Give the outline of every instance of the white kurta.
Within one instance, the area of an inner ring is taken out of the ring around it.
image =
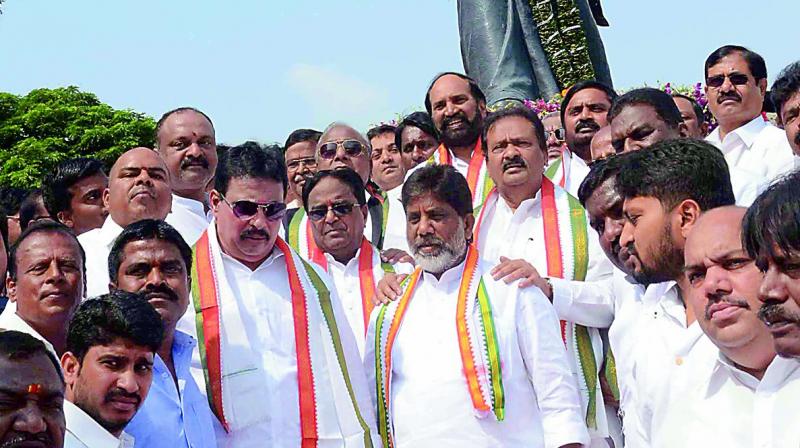
[[[233,389],[226,392],[227,396],[236,397],[236,401],[228,404],[233,410],[233,418],[241,418],[237,425],[243,427],[226,435],[220,445],[235,448],[272,446],[279,447],[296,447],[301,445],[297,360],[291,296],[285,259],[281,251],[275,249],[254,271],[228,255],[221,253],[226,286],[220,291],[221,349],[223,358],[241,367]],[[330,291],[330,298],[355,398],[375,440],[377,442],[374,411],[370,404],[365,375],[355,338],[331,280],[322,269],[315,269]],[[344,442],[339,431],[319,426],[318,431],[319,439],[331,447],[344,447]],[[198,349],[193,354],[193,374],[198,384],[205,384]],[[213,221],[209,229],[211,251],[220,254]],[[333,403],[336,398],[318,393],[317,402]],[[344,386],[329,373],[324,377],[331,378],[332,387],[340,389]],[[325,422],[336,421],[336,416],[324,415]],[[249,342],[249,346],[237,345],[244,338]],[[338,366],[319,366],[323,369],[338,369]]]
[[[401,200],[401,194],[402,186],[399,186],[387,192],[387,200],[389,203],[389,209],[384,238],[384,243],[383,248],[388,249],[393,248],[402,250],[410,254],[407,239],[406,216]]]
[[[178,231],[189,246],[193,246],[208,226],[212,217],[210,213],[206,213],[205,208],[202,202],[172,194],[172,204],[171,211],[167,216],[165,221],[174,227]]]
[[[78,240],[86,253],[87,257],[86,262],[86,297],[89,298],[108,293],[109,276],[108,271],[108,257],[114,241],[124,229],[114,221],[110,214],[104,222],[103,226],[84,233],[78,236]]]
[[[716,129],[705,139],[719,148],[724,154],[729,167],[745,171],[768,183],[794,169],[794,157],[785,132],[765,120],[759,115],[748,123],[730,132],[721,141],[719,128]]]
[[[717,447],[736,448],[766,447],[779,448],[800,446],[800,428],[797,424],[797,404],[800,399],[800,361],[776,357],[769,366],[761,380],[740,369],[720,352],[709,352],[692,354],[679,365],[673,365],[670,371],[670,392],[663,402],[657,403],[659,419],[653,422],[651,446],[655,448],[680,447]],[[708,345],[715,348],[710,340],[706,340]]]
[[[396,447],[556,447],[569,443],[588,443],[588,436],[579,402],[575,379],[570,372],[557,318],[551,305],[537,288],[518,288],[515,283],[496,282],[487,275],[483,277],[491,303],[501,359],[503,385],[506,399],[505,420],[499,423],[491,416],[482,419],[476,418],[463,374],[455,321],[458,291],[464,267],[463,263],[443,273],[439,281],[432,275],[423,273],[408,307],[393,348],[392,381],[391,389]],[[368,346],[366,365],[373,385],[375,380],[374,344]],[[369,336],[374,336],[377,313],[373,313]],[[480,265],[476,276],[491,269],[490,265]]]
[[[66,423],[66,427],[64,444],[64,448],[134,448],[134,438],[123,432],[119,438],[115,437],[81,409],[65,399],[64,404],[64,412]]]
[[[563,188],[576,198],[578,197],[578,191],[581,184],[590,171],[590,169],[584,160],[570,151],[567,147],[563,149],[561,158],[561,162],[555,175],[552,180],[556,185],[560,185],[561,179],[564,178],[564,183]],[[552,163],[559,159],[555,159]]]

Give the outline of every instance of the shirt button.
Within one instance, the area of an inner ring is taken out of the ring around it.
[[[680,356],[676,356],[675,359],[675,364],[679,366],[681,366],[683,363],[683,358]]]

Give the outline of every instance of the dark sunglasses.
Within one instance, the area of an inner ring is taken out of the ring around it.
[[[224,196],[220,195],[222,199],[232,210],[234,215],[240,219],[250,219],[256,215],[260,209],[268,220],[275,221],[281,220],[286,213],[287,207],[285,203],[277,201],[264,204],[259,204],[255,202],[247,200],[241,200],[230,203]]]
[[[748,75],[741,73],[734,73],[727,75],[717,75],[707,78],[706,82],[707,86],[715,88],[722,86],[724,82],[726,77],[730,80],[731,84],[739,86],[747,84],[749,79]]]
[[[309,210],[307,214],[312,221],[321,221],[326,217],[329,210],[332,210],[336,217],[341,218],[348,215],[354,210],[355,203],[339,203],[328,206],[316,207]]]
[[[348,156],[353,157],[357,157],[365,150],[365,146],[357,140],[351,139],[343,140],[324,143],[320,146],[319,151],[320,158],[330,160],[335,158],[338,147],[340,145],[342,146]]]
[[[563,128],[559,128],[554,130],[548,131],[545,132],[548,139],[551,136],[555,138],[557,140],[561,141],[565,140],[565,131]]]

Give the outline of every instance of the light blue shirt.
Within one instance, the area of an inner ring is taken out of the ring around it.
[[[126,433],[134,437],[136,447],[159,448],[204,448],[217,446],[213,423],[215,417],[210,409],[208,401],[197,385],[190,372],[191,358],[196,341],[190,336],[180,331],[175,331],[172,349],[172,355],[177,377],[177,386],[168,368],[160,357],[156,356],[154,360],[152,385],[144,403],[125,429]]]

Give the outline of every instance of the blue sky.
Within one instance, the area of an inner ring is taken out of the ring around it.
[[[282,142],[291,130],[301,127],[322,128],[331,121],[342,120],[361,128],[422,108],[426,85],[438,71],[461,70],[455,0],[296,0],[290,1],[240,0],[227,2],[204,0],[109,0],[101,1],[5,0],[0,25],[0,90],[23,94],[35,88],[76,85],[117,108],[130,108],[156,117],[175,106],[193,105],[207,112],[216,122],[218,141],[233,144],[249,139]],[[782,67],[800,57],[795,48],[800,40],[800,2],[789,0],[769,2],[769,7],[760,7],[758,2],[739,0],[704,2],[672,0],[667,8],[661,2],[603,1],[611,27],[602,32],[616,87],[625,88],[668,81],[687,84],[702,81],[702,63],[709,52],[726,43],[739,43],[761,53],[767,61],[771,82]]]

